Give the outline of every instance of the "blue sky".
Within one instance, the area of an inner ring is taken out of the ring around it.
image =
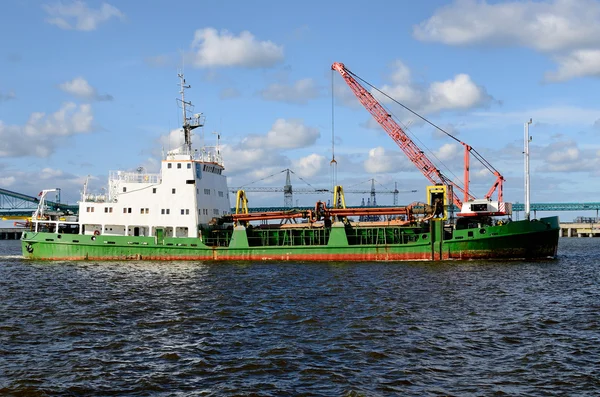
[[[256,182],[253,186],[283,186],[283,169],[289,168],[314,187],[329,187],[332,131],[333,127],[339,182],[346,187],[369,189],[368,179],[375,178],[380,186],[418,192],[400,194],[400,204],[424,199],[426,180],[357,101],[339,76],[331,71],[332,62],[342,62],[354,73],[477,149],[505,178],[505,200],[523,202],[523,124],[531,117],[532,202],[600,202],[600,114],[597,97],[600,68],[600,2],[591,0],[517,1],[443,1],[409,2],[383,1],[280,2],[264,1],[179,2],[151,1],[142,6],[135,1],[57,1],[6,0],[0,14],[0,187],[31,194],[50,187],[62,187],[64,201],[76,202],[86,176],[91,175],[91,189],[99,191],[106,183],[108,170],[144,168],[156,172],[162,151],[177,145],[181,118],[175,99],[178,94],[177,71],[183,69],[192,89],[187,93],[197,112],[206,114],[205,142],[214,143],[213,131],[220,134],[229,186],[240,186],[276,173],[280,176]],[[396,118],[409,126],[409,134],[442,169],[462,179],[462,147],[396,105],[383,101]],[[495,180],[473,163],[471,181],[473,194],[481,198]],[[251,193],[251,205],[282,205],[284,195]],[[310,205],[316,197],[295,195],[301,205]],[[294,187],[308,187],[294,175]],[[391,204],[391,196],[381,196],[380,204]],[[351,196],[351,204],[357,204],[362,196]]]

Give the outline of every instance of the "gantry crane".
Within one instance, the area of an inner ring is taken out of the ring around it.
[[[357,79],[363,80],[347,69],[343,63],[336,62],[332,66],[332,70],[339,72],[342,77],[363,106],[369,111],[374,118],[386,132],[398,145],[407,156],[432,184],[441,184],[452,187],[449,192],[450,198],[458,208],[463,208],[463,202],[457,194],[457,190],[463,193],[464,202],[472,201],[476,198],[469,192],[469,162],[471,153],[489,170],[493,173],[496,179],[493,185],[485,196],[485,200],[489,201],[494,192],[497,188],[498,203],[494,207],[486,207],[486,211],[476,210],[472,213],[470,208],[461,215],[505,215],[507,211],[503,201],[503,176],[486,160],[470,146],[454,137],[451,137],[464,146],[464,187],[457,184],[442,173],[426,155],[411,139],[379,102],[374,98],[372,94],[359,83]],[[483,207],[473,207],[481,209]]]

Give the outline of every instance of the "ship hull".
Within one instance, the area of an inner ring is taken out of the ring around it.
[[[374,244],[363,243],[349,239],[345,227],[333,228],[325,245],[308,244],[304,241],[297,244],[262,246],[248,244],[248,234],[244,228],[236,228],[228,246],[209,246],[204,244],[200,238],[166,238],[160,241],[154,237],[114,236],[102,235],[98,236],[67,234],[24,232],[22,240],[23,256],[28,259],[41,260],[155,260],[166,261],[183,260],[206,261],[409,261],[491,259],[524,259],[551,258],[556,256],[559,234],[559,217],[549,217],[534,221],[516,221],[503,225],[452,231],[451,236],[446,236],[440,224],[432,226],[430,230],[403,228],[403,231],[413,231],[411,240],[395,244],[378,243]],[[377,228],[384,232],[386,228]]]

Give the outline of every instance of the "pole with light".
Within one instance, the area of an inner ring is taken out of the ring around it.
[[[529,126],[532,122],[531,118],[524,126],[524,140],[525,174],[525,218],[530,221],[530,176],[529,153],[529,142],[531,141],[531,137],[529,135]]]

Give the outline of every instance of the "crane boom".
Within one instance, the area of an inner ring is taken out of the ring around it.
[[[456,189],[464,194],[466,200],[473,197],[462,187],[457,185],[449,178],[444,175],[431,161],[425,154],[410,138],[400,126],[396,123],[392,117],[374,97],[371,93],[367,90],[355,79],[350,71],[341,63],[336,62],[332,65],[332,69],[338,71],[360,102],[371,114],[374,118],[386,132],[398,145],[406,155],[431,183],[449,185],[453,187],[452,192],[452,201],[458,208],[462,208],[462,200],[457,196]],[[471,148],[463,143],[467,152]]]

